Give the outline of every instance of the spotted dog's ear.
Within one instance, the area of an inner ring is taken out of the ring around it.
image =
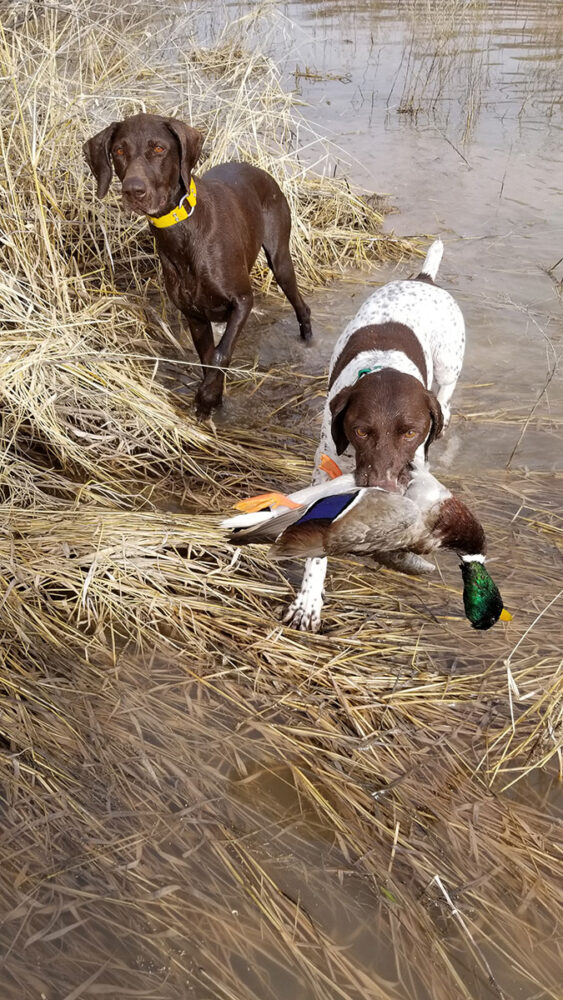
[[[332,416],[331,429],[332,436],[336,449],[337,455],[341,455],[346,449],[349,443],[344,427],[344,420],[347,407],[349,403],[353,386],[347,386],[337,393],[330,403],[330,408]]]
[[[85,142],[83,146],[83,151],[88,165],[97,182],[97,197],[103,199],[109,188],[113,174],[113,170],[110,152],[110,146],[119,123],[114,122]]]
[[[438,400],[433,392],[427,390],[427,401],[431,419],[431,425],[429,433],[425,443],[425,460],[427,460],[429,447],[432,442],[441,436],[444,428],[444,422],[442,409]]]
[[[165,120],[167,126],[178,141],[181,153],[180,164],[180,176],[187,192],[190,187],[191,173],[197,162],[201,153],[203,142],[203,135],[197,130],[183,122],[177,119],[170,118]]]

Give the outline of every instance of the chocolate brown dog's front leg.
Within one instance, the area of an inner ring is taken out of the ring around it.
[[[212,326],[208,320],[201,320],[193,318],[192,316],[186,315],[186,317],[191,336],[203,369],[204,378],[208,369],[205,366],[213,364],[214,344]],[[200,412],[198,401],[198,395],[196,392],[196,408],[199,415]],[[207,416],[208,412],[201,411],[201,416]]]
[[[238,337],[252,309],[253,303],[252,291],[245,294],[236,299],[229,314],[225,331],[210,360],[205,363],[211,366],[204,371],[203,380],[196,395],[196,406],[198,414],[202,416],[208,416],[211,410],[221,404],[224,384],[224,370],[229,366],[234,348]]]
[[[187,319],[190,333],[202,366],[213,364],[214,344],[212,326],[208,320],[201,320],[188,316]]]

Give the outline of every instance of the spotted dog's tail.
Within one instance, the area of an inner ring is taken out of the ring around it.
[[[432,243],[428,250],[420,273],[417,277],[417,280],[426,280],[435,281],[442,258],[444,249],[443,242],[439,239]]]

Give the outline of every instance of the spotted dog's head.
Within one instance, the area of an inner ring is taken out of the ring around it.
[[[420,445],[424,444],[426,452],[434,439],[440,436],[443,428],[443,419],[440,405],[434,394],[413,376],[389,368],[366,374],[355,383],[342,389],[331,402],[332,424],[331,429],[338,456],[350,446],[354,449],[356,462],[355,475],[357,485],[381,487],[389,491],[404,492],[409,481],[409,468]]]

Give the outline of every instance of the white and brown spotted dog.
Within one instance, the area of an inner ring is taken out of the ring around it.
[[[357,485],[377,486],[404,494],[413,468],[424,465],[431,442],[442,434],[450,419],[450,401],[461,370],[464,355],[465,333],[463,316],[453,297],[434,283],[443,253],[443,243],[438,239],[429,248],[421,272],[415,279],[392,281],[374,292],[363,304],[336,343],[329,370],[329,386],[312,483],[316,484],[329,477],[319,468],[323,454],[336,461],[343,473],[354,472]],[[323,601],[323,588],[327,562],[324,558],[307,559],[301,589],[284,620],[297,629],[318,631]]]

